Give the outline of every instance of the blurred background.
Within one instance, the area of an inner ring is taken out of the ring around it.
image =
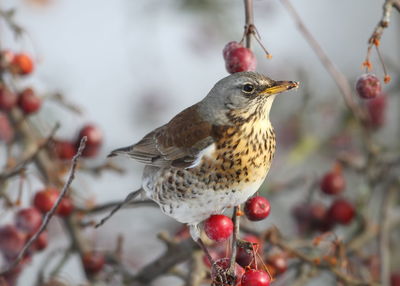
[[[101,127],[105,138],[101,153],[91,164],[102,162],[110,150],[136,142],[147,132],[164,123],[181,110],[202,99],[218,80],[228,75],[225,69],[221,51],[227,42],[241,39],[244,25],[243,3],[239,0],[115,0],[111,1],[101,0],[1,0],[0,9],[16,8],[16,21],[28,32],[18,41],[2,24],[0,34],[2,48],[29,52],[37,63],[34,75],[21,82],[22,86],[34,85],[40,93],[60,92],[70,101],[80,106],[84,112],[80,117],[51,103],[46,103],[43,112],[34,119],[44,126],[61,121],[60,138],[73,137],[84,123],[91,122]],[[338,151],[348,148],[349,135],[344,132],[337,138],[331,138],[343,118],[344,102],[335,84],[297,29],[292,19],[278,0],[255,0],[255,22],[263,42],[273,57],[267,60],[261,48],[254,42],[253,49],[257,56],[258,71],[278,80],[295,80],[301,82],[301,89],[278,97],[272,110],[271,120],[278,135],[278,150],[263,191],[268,195],[272,185],[303,174],[314,177],[329,169]],[[368,0],[297,0],[292,3],[324,50],[352,84],[363,71],[361,65],[365,58],[368,39],[382,15],[382,1]],[[88,228],[86,232],[99,250],[112,248],[118,234],[125,236],[124,256],[129,267],[136,270],[160,255],[164,246],[155,238],[158,231],[179,229],[180,225],[153,207],[122,210],[98,230]],[[75,183],[83,200],[92,200],[98,203],[123,199],[127,194],[140,186],[142,165],[127,159],[115,159],[126,171],[125,175],[106,173],[99,177],[78,173]],[[270,218],[254,225],[257,229],[276,224],[287,235],[296,231],[290,215],[291,204],[303,197],[308,187],[307,183],[292,187],[282,196],[272,193],[275,199]],[[398,93],[400,64],[400,22],[397,14],[393,12],[391,26],[385,30],[380,47],[393,81],[384,87],[384,91]],[[399,139],[399,99],[393,99],[387,113],[387,126],[377,134],[389,144]],[[60,275],[69,285],[76,285],[85,281],[77,257],[70,260]],[[29,285],[49,250],[36,256],[20,279],[20,285]],[[65,245],[66,237],[62,235],[60,226],[54,220],[49,229],[60,239],[51,241],[51,250]],[[177,278],[165,277],[155,281],[153,285],[179,285]],[[372,53],[374,71],[382,80],[383,72],[375,53]],[[41,184],[32,179],[32,189]]]

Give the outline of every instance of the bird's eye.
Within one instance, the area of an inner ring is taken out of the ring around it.
[[[250,84],[245,84],[242,89],[243,92],[247,93],[251,93],[253,92],[255,88],[254,85]]]

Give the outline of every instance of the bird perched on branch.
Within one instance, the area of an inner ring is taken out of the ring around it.
[[[141,191],[158,204],[163,212],[180,222],[188,224],[193,239],[200,242],[200,233],[197,226],[211,215],[223,212],[225,208],[240,205],[256,192],[264,180],[269,170],[276,146],[274,131],[269,119],[271,106],[277,94],[298,87],[298,83],[293,81],[275,81],[263,75],[252,72],[240,72],[228,76],[217,82],[205,98],[196,104],[182,111],[166,124],[152,131],[136,144],[112,151],[109,156],[126,155],[144,164],[144,168]]]

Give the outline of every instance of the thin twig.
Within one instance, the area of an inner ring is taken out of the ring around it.
[[[254,32],[254,19],[253,4],[253,0],[244,0],[245,12],[245,31],[246,47],[250,49],[251,47],[251,37]]]
[[[76,210],[77,212],[81,212],[85,214],[90,215],[101,213],[107,211],[116,207],[125,202],[123,201],[118,201],[114,202],[110,202],[95,206],[91,208],[85,209],[81,208]],[[157,203],[156,203],[152,200],[138,200],[134,201],[130,201],[129,203],[125,204],[124,203],[124,208],[132,208],[144,206],[158,207]]]
[[[303,21],[289,0],[281,0],[281,2],[286,8],[296,23],[299,29],[302,34],[319,58],[321,62],[329,73],[336,83],[340,91],[347,106],[352,112],[354,116],[362,122],[364,121],[366,117],[363,111],[357,104],[354,100],[351,86],[346,78],[339,70],[330,59],[311,33],[305,25]]]
[[[72,160],[72,164],[70,170],[68,178],[61,191],[55,203],[48,213],[46,213],[40,227],[33,236],[32,236],[19,253],[16,259],[9,265],[7,269],[1,272],[0,275],[2,275],[8,272],[17,266],[18,264],[23,258],[29,249],[32,245],[38,238],[42,232],[46,229],[48,224],[53,216],[62,200],[67,193],[71,184],[75,177],[75,172],[79,158],[80,158],[84,149],[86,145],[87,138],[85,135],[81,140],[78,150]]]

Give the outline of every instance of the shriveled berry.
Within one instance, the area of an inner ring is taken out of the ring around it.
[[[16,94],[3,85],[0,84],[0,110],[7,111],[9,111],[16,105],[17,101],[18,98]]]
[[[24,53],[18,53],[17,55],[16,53],[12,61],[12,70],[16,73],[22,75],[26,75],[32,73],[32,72],[34,68],[34,64],[30,56]]]
[[[243,274],[242,280],[241,282],[242,286],[269,286],[271,280],[268,274],[268,273],[265,272],[261,270],[250,269]]]
[[[26,114],[32,114],[37,112],[40,108],[42,104],[42,99],[36,95],[32,88],[26,88],[26,89],[22,91],[19,95],[18,102],[18,104],[21,110]]]
[[[355,210],[354,206],[350,202],[345,199],[340,198],[336,200],[335,200],[328,210],[328,215],[330,219],[334,222],[345,225],[350,223],[353,219],[355,215]]]
[[[271,209],[269,201],[265,198],[260,196],[256,196],[247,200],[245,204],[244,211],[248,219],[252,221],[258,221],[266,218],[269,214]]]
[[[84,254],[82,258],[82,261],[85,272],[89,274],[95,274],[99,272],[103,269],[105,262],[105,258],[103,254],[99,252],[93,251]]]
[[[325,174],[322,179],[320,185],[321,190],[326,194],[331,195],[336,195],[342,193],[345,188],[345,180],[342,173],[336,171],[332,171]]]
[[[61,201],[56,211],[57,214],[64,217],[69,216],[72,212],[74,208],[74,206],[70,198],[68,197],[64,197]]]
[[[228,72],[232,74],[234,73],[246,71],[254,71],[256,68],[256,59],[253,53],[250,49],[244,47],[240,47],[232,50],[228,53],[226,58],[225,59],[225,65]]]
[[[356,86],[356,90],[358,94],[361,98],[368,99],[374,98],[380,94],[382,90],[381,89],[381,84],[379,79],[373,74],[372,74],[367,73],[362,75],[357,79]]]
[[[29,234],[36,232],[39,228],[42,222],[42,215],[40,211],[36,208],[34,207],[28,207],[30,208],[25,208],[20,210],[16,213],[16,217],[15,219],[17,228]]]
[[[376,129],[381,127],[385,124],[387,104],[387,97],[385,94],[381,94],[381,95],[366,102],[366,107],[368,115],[368,119],[367,124],[370,128]]]
[[[15,226],[13,225],[6,225],[0,228],[0,250],[6,257],[11,258],[15,257],[20,252],[23,247],[25,243],[26,238],[26,234],[25,234]]]
[[[76,142],[76,146],[79,146],[81,140],[85,135],[87,138],[86,146],[82,154],[85,157],[93,157],[97,155],[99,151],[103,141],[103,135],[101,131],[98,127],[94,125],[88,124],[81,129],[78,138]]]
[[[205,221],[204,228],[206,233],[209,238],[215,241],[220,242],[225,240],[229,238],[231,235],[233,231],[233,224],[232,220],[228,217],[224,215],[212,215]]]
[[[230,53],[234,50],[239,48],[243,48],[243,45],[235,41],[232,41],[225,45],[225,46],[223,50],[223,58],[226,59],[227,59]]]
[[[0,141],[3,141],[7,143],[10,143],[14,137],[14,130],[8,117],[4,112],[0,112]]]
[[[76,146],[73,142],[61,140],[55,140],[54,144],[54,148],[56,156],[60,159],[63,160],[71,160],[77,151]]]
[[[43,213],[47,212],[52,208],[56,201],[58,197],[59,193],[57,189],[53,188],[46,188],[36,193],[33,200],[33,205],[39,210]]]
[[[252,248],[249,249],[242,247],[239,246],[237,250],[236,262],[241,266],[243,267],[250,266],[255,266],[257,253],[261,255],[262,249],[262,241],[257,237],[253,235],[247,235],[242,238],[243,241],[246,241],[252,243]]]
[[[235,285],[239,286],[240,283],[243,275],[245,272],[244,270],[239,264],[235,263],[235,277],[231,277],[229,274],[230,262],[230,258],[223,258],[216,260],[213,265],[211,271],[211,277],[213,282],[217,285],[232,285],[232,281]],[[235,279],[234,281],[232,280]]]

